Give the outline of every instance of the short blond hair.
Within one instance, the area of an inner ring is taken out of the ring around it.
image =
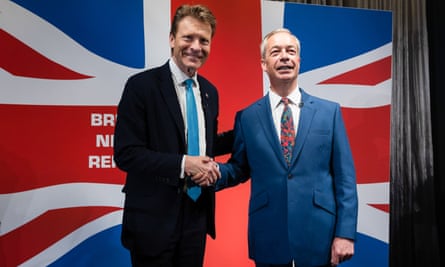
[[[184,17],[190,16],[202,22],[210,25],[211,29],[211,37],[213,37],[215,33],[216,27],[216,18],[208,7],[202,5],[196,4],[198,5],[183,5],[178,7],[173,17],[170,32],[171,35],[176,36],[178,24]]]

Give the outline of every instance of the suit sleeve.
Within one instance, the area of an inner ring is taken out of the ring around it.
[[[214,148],[214,156],[219,156],[231,153],[234,141],[234,134],[233,130],[228,130],[230,131],[223,132],[218,134],[215,141]]]
[[[232,154],[230,158],[227,163],[219,165],[221,173],[221,178],[217,182],[215,186],[215,190],[218,191],[230,187],[232,187],[245,182],[250,178],[250,171],[247,160],[247,156],[243,132],[242,133],[241,116],[242,112],[237,112],[235,120],[235,124],[233,132],[233,145]]]
[[[155,118],[161,115],[147,112],[147,103],[152,103],[156,97],[149,95],[150,88],[157,86],[148,79],[139,76],[130,78],[127,82],[125,88],[118,106],[117,117],[114,140],[114,159],[118,167],[122,170],[128,173],[167,177],[179,177],[182,156],[178,151],[177,145],[172,130],[167,138],[155,134],[154,129],[159,127],[156,123]],[[155,144],[167,143],[170,147],[166,145],[155,147]],[[158,110],[159,114],[163,110]]]
[[[333,151],[332,166],[334,178],[335,195],[337,206],[337,219],[336,236],[352,239],[355,239],[355,237],[357,226],[358,202],[356,184],[356,178],[353,158],[348,139],[341,112],[340,106],[337,105],[335,117],[334,128]]]

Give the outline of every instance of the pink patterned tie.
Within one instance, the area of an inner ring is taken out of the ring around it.
[[[295,132],[292,113],[291,109],[289,106],[289,101],[287,97],[283,97],[281,101],[284,105],[284,108],[281,119],[281,136],[280,138],[284,157],[289,167],[291,160],[292,154],[292,150],[294,146],[295,142]]]

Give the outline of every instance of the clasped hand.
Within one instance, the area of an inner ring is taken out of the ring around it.
[[[331,266],[336,266],[342,262],[351,259],[354,254],[354,242],[351,240],[345,238],[335,237],[331,248]]]
[[[218,165],[212,158],[205,156],[185,156],[185,171],[186,175],[191,177],[192,181],[201,186],[209,186],[214,184],[221,176],[221,174],[219,170]]]

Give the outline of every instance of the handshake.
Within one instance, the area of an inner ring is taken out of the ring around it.
[[[207,156],[188,156],[188,154],[185,158],[185,174],[190,177],[193,182],[200,186],[207,186],[214,185],[221,176],[218,165],[213,159]]]

